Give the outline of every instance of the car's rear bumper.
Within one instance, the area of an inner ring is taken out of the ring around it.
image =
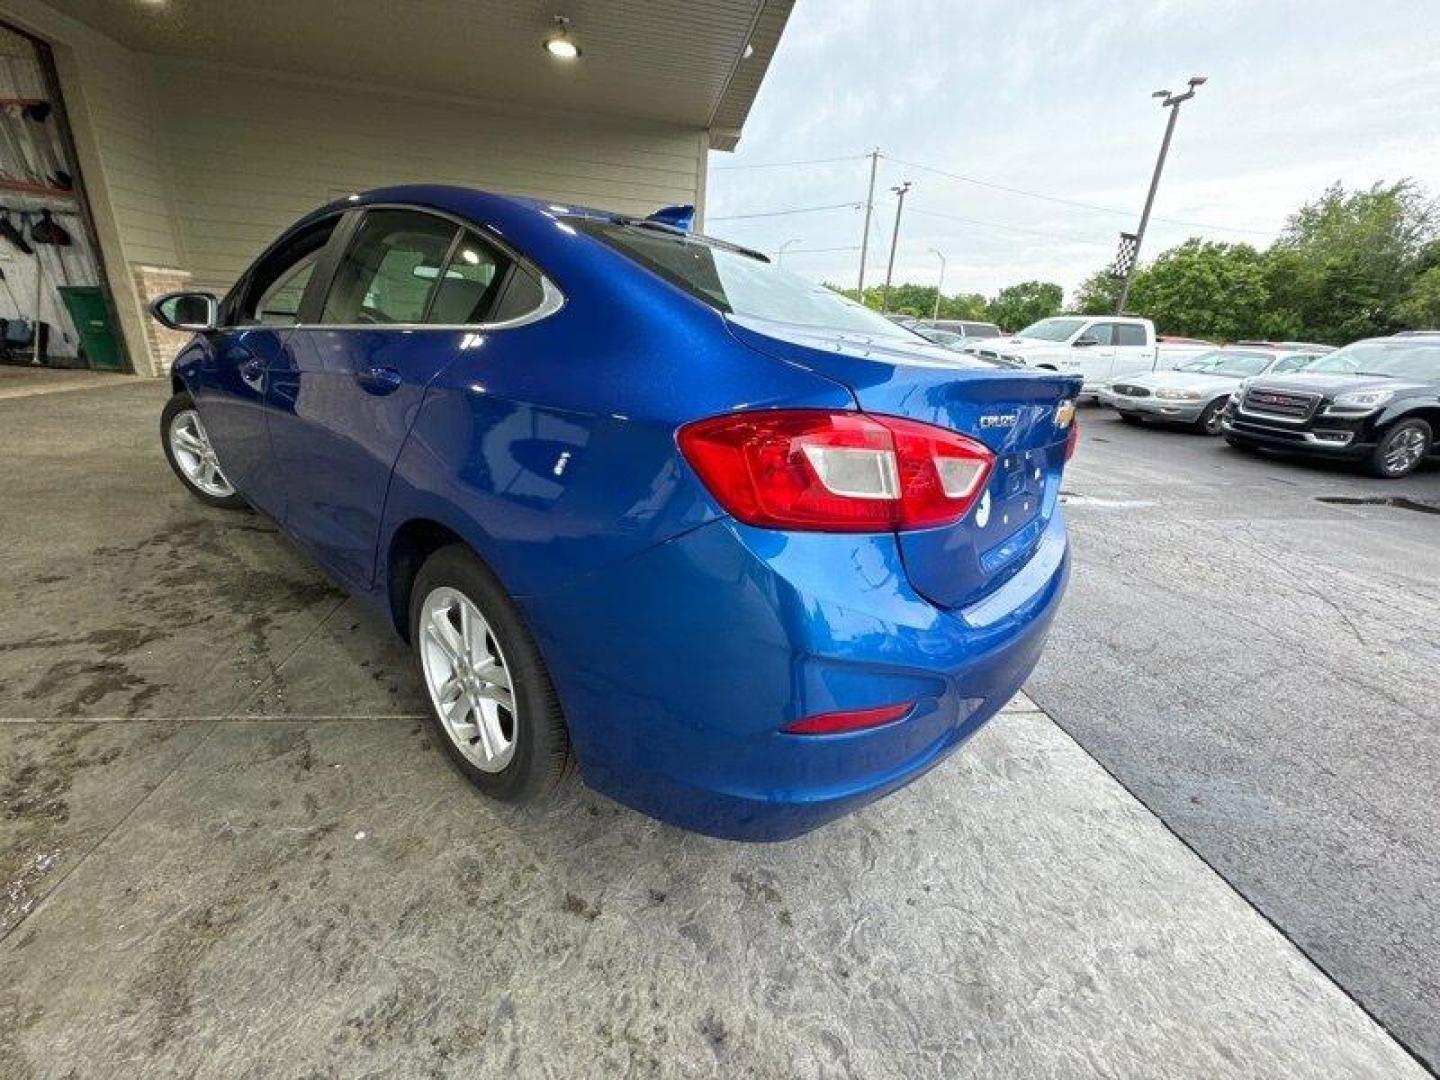
[[[726,838],[775,841],[801,834],[899,788],[936,764],[1009,701],[1036,664],[1068,575],[1069,555],[1058,509],[1027,565],[986,599],[963,610],[942,611],[910,588],[893,535],[776,534],[723,521],[704,526],[609,571],[596,573],[563,594],[521,598],[556,681],[586,783],[623,803],[677,825]],[[782,726],[807,715],[915,701],[906,718],[868,731],[822,736],[785,735]]]

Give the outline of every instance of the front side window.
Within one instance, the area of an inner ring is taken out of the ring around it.
[[[317,250],[307,255],[298,263],[285,272],[259,297],[254,314],[255,321],[269,326],[293,326],[298,322],[300,306],[306,289],[315,271],[321,252]]]
[[[335,273],[324,305],[321,323],[335,325],[421,324],[458,228],[453,223],[416,211],[383,209],[367,211]]]
[[[339,219],[332,217],[309,226],[268,254],[247,274],[237,292],[227,299],[227,305],[234,304],[224,317],[238,325],[255,325],[292,326],[298,321],[304,293],[314,273],[324,248]]]
[[[1108,346],[1114,343],[1113,333],[1115,324],[1105,323],[1096,323],[1086,328],[1079,340],[1089,339],[1101,346]]]

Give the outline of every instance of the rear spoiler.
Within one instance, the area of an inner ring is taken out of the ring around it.
[[[695,206],[690,204],[681,204],[663,207],[650,215],[644,220],[664,225],[686,232],[692,231],[695,215]]]

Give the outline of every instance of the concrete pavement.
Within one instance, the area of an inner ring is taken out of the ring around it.
[[[762,847],[726,843],[664,827],[575,786],[541,811],[500,808],[476,796],[428,741],[406,652],[257,517],[205,510],[167,475],[154,433],[163,387],[143,385],[0,403],[0,503],[10,544],[0,614],[0,1075],[328,1075],[1041,1077],[1420,1076],[1424,1072],[1364,1012],[1042,712],[1022,700],[950,761],[894,797],[798,841]]]

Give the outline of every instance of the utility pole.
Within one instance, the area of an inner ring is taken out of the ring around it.
[[[783,259],[787,249],[792,245],[801,242],[801,238],[794,238],[786,241],[780,245],[777,255],[777,266],[783,266]]]
[[[1151,213],[1153,203],[1176,125],[1181,104],[1195,96],[1198,87],[1208,80],[1203,76],[1193,76],[1188,81],[1189,90],[1180,94],[1172,94],[1167,90],[1152,92],[1152,98],[1162,98],[1162,107],[1171,110],[1134,241],[1132,256],[1124,273],[1123,282],[1116,308],[1116,314],[1123,314],[1126,305],[1131,284],[1138,263],[1140,250]]]
[[[887,312],[890,291],[899,230],[904,201],[905,197],[912,185],[908,180],[890,190],[898,196],[897,206],[892,235],[892,243],[888,262],[884,289],[882,295],[882,313]]]
[[[857,288],[859,303],[864,303],[865,278],[871,218],[874,204],[874,193],[879,153],[878,147],[868,155],[871,161],[867,194],[864,206],[865,210]]]
[[[943,291],[943,287],[946,270],[946,257],[937,249],[932,248],[930,251],[937,256],[940,262],[940,273],[937,288],[935,303],[932,312],[932,322],[938,318],[938,311],[941,298]]]

